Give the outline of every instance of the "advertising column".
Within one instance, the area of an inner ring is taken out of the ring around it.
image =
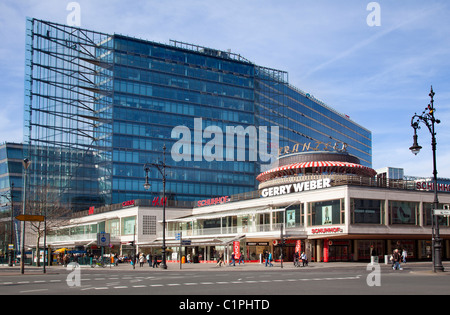
[[[301,240],[296,240],[295,252],[299,252],[297,253],[301,254]]]
[[[324,245],[323,249],[324,255],[323,260],[324,262],[328,262],[329,260],[329,241],[328,239],[324,239]]]
[[[238,260],[240,256],[240,242],[238,241],[234,241],[233,244],[233,252],[235,256],[235,259]]]

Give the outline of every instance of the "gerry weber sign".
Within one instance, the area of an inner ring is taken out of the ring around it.
[[[330,183],[332,179],[328,178],[321,179],[302,182],[293,184],[289,184],[266,188],[261,191],[261,197],[268,197],[282,195],[297,192],[307,191],[314,190],[331,187]]]

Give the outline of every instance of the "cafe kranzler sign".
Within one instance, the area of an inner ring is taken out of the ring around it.
[[[348,144],[343,142],[328,142],[314,141],[316,142],[302,143],[297,143],[292,146],[284,146],[279,148],[278,155],[283,155],[301,152],[316,151],[330,151],[343,152],[347,152]]]

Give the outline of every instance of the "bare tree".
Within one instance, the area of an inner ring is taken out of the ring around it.
[[[44,186],[35,188],[33,200],[27,201],[28,214],[40,215],[45,216],[46,223],[45,221],[46,230],[44,230],[44,222],[31,222],[31,230],[36,233],[36,244],[37,266],[40,266],[40,241],[44,234],[53,229],[66,225],[71,216],[72,211],[63,204],[59,195],[55,189],[53,189],[49,186]],[[44,250],[44,256],[45,254],[45,248]]]

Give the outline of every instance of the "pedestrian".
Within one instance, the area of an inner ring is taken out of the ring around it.
[[[236,254],[232,253],[231,258],[230,266],[232,264],[234,267],[235,265],[235,255]]]
[[[405,249],[403,249],[402,255],[403,263],[406,263],[407,254],[407,250]]]
[[[297,250],[294,254],[294,267],[299,267],[299,254]]]
[[[152,256],[149,252],[149,254],[147,254],[146,258],[150,268],[151,266],[152,268]]]
[[[401,259],[401,254],[400,254],[398,249],[395,249],[392,256],[393,256],[393,260],[394,264],[393,266],[393,270],[404,270],[401,267],[400,263]]]
[[[142,268],[145,262],[145,257],[143,253],[141,253],[139,257],[140,268],[141,266]]]
[[[153,268],[156,268],[154,267],[158,268],[158,266],[157,255],[155,254],[153,262]]]
[[[272,251],[271,253],[270,251],[268,257],[269,263],[269,267],[273,267],[272,261],[273,261]]]
[[[222,252],[219,256],[218,263],[215,265],[221,267],[224,263],[224,256]]]
[[[189,252],[187,255],[187,263],[191,263],[191,256]]]
[[[308,262],[307,257],[305,253],[306,252],[302,252],[301,256],[302,264],[303,268],[305,265],[308,266]]]
[[[131,264],[133,267],[134,270],[135,266],[135,254],[131,254],[130,259]]]
[[[269,262],[269,256],[268,251],[265,251],[264,256],[265,263],[265,267],[267,267]]]
[[[241,260],[244,265],[244,255],[242,251],[240,252],[239,261],[239,266],[241,262]]]

